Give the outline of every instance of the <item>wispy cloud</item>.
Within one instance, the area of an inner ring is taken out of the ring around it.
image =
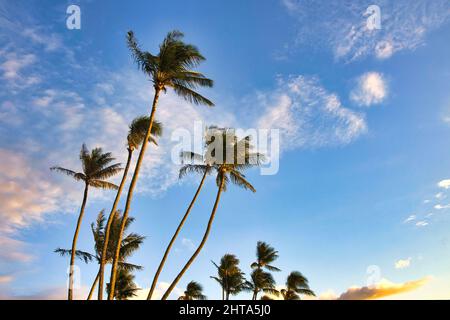
[[[429,225],[428,221],[424,220],[420,221],[419,220],[416,224],[417,227],[424,227]]]
[[[315,77],[308,77],[299,75],[286,78],[279,78],[277,88],[272,92],[260,95],[259,102],[265,107],[265,111],[257,122],[257,127],[268,129],[281,129],[281,148],[287,150],[302,147],[316,147],[348,144],[367,131],[367,126],[364,114],[353,111],[343,106],[339,98],[336,94],[328,92]]]
[[[426,34],[438,28],[450,20],[450,12],[447,0],[437,0],[433,1],[421,0],[414,1],[404,0],[391,1],[385,0],[375,1],[381,10],[381,29],[369,30],[365,13],[371,2],[344,1],[326,2],[308,0],[283,0],[282,2],[288,11],[298,21],[299,27],[295,41],[297,46],[303,47],[307,45],[316,46],[330,47],[336,59],[350,61],[369,56],[373,56],[379,59],[385,59],[400,51],[413,50],[424,44]]]
[[[416,219],[416,215],[411,215],[407,217],[404,221],[404,223],[408,223],[414,221]]]

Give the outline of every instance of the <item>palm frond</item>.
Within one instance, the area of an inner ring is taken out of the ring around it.
[[[54,166],[55,167],[51,167],[50,170],[65,174],[65,175],[73,177],[74,179],[78,181],[81,180],[86,180],[83,178],[85,178],[84,174],[73,171],[62,167]]]
[[[91,180],[89,180],[89,185],[93,187],[108,190],[106,189],[113,190],[117,190],[118,188],[118,186],[112,183],[105,181],[93,179]]]
[[[79,250],[76,250],[75,252],[75,256],[79,259],[85,262],[86,264],[90,262],[95,259],[96,259],[96,256],[91,254],[90,253]],[[69,256],[72,254],[72,250],[66,249],[58,248],[54,250],[54,252],[62,256]]]
[[[198,105],[203,104],[211,107],[214,106],[214,103],[205,97],[189,88],[174,83],[172,86],[175,92],[189,102]]]

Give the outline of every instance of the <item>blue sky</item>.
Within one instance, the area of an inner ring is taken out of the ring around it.
[[[131,4],[118,1],[0,1],[0,151],[2,160],[0,174],[1,223],[0,228],[0,297],[64,298],[67,261],[51,252],[57,247],[69,247],[82,194],[82,185],[48,171],[53,164],[79,169],[78,152],[82,143],[112,151],[119,161],[124,161],[127,126],[135,116],[147,113],[152,97],[152,86],[133,63],[125,43],[125,34],[131,28],[145,49],[154,52],[169,29],[183,30],[187,42],[196,44],[207,59],[199,69],[215,81],[215,88],[201,91],[216,103],[214,110],[188,104],[169,93],[162,97],[157,116],[166,128],[159,147],[148,153],[131,214],[136,218],[132,230],[148,237],[142,248],[130,260],[145,267],[135,278],[145,293],[167,242],[195,191],[196,178],[177,181],[178,166],[170,162],[171,132],[182,127],[191,130],[195,121],[232,127],[281,129],[281,156],[278,174],[264,177],[256,170],[247,173],[258,193],[254,194],[231,187],[222,199],[211,237],[198,259],[177,287],[182,288],[192,279],[202,283],[209,298],[220,298],[220,288],[208,277],[216,272],[210,260],[218,261],[224,253],[236,253],[244,272],[249,273],[257,240],[267,241],[281,253],[277,265],[283,270],[274,276],[281,286],[290,270],[299,270],[309,278],[312,289],[323,298],[358,297],[368,281],[367,267],[377,266],[380,273],[372,292],[388,298],[450,298],[450,239],[449,235],[450,171],[449,137],[450,131],[450,41],[450,1],[425,1],[323,1],[212,1],[135,1]],[[201,238],[214,198],[216,185],[209,180],[161,276],[161,289],[172,280]],[[95,191],[91,194],[78,245],[81,250],[93,250],[89,226],[101,208],[110,209],[113,193]],[[72,3],[81,6],[81,30],[66,29],[66,7]],[[381,30],[367,30],[365,11],[373,3],[381,8]],[[78,292],[82,299],[94,278],[97,265],[81,265],[82,288]]]

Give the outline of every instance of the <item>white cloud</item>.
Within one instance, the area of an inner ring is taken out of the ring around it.
[[[170,283],[166,282],[159,282],[156,287],[152,296],[152,300],[159,300],[170,286]],[[149,292],[151,290],[148,288],[143,288],[138,291],[137,290],[137,295],[134,297],[130,298],[130,300],[146,300]],[[181,289],[177,287],[175,287],[170,295],[169,294],[169,299],[176,299],[180,296],[184,294],[184,290]]]
[[[410,257],[406,259],[401,259],[395,262],[395,264],[394,264],[396,269],[404,269],[409,267],[411,263],[412,258]]]
[[[434,206],[434,209],[439,210],[448,209],[450,208],[450,204],[444,205],[438,204]]]
[[[440,180],[442,181],[438,182],[438,187],[446,189],[449,189],[450,187],[450,179],[446,179],[444,180]]]
[[[383,75],[377,72],[367,72],[358,78],[356,88],[352,91],[350,95],[350,99],[359,105],[364,106],[370,106],[374,104],[378,104],[384,101],[388,94],[388,90],[386,81]]]
[[[2,76],[4,79],[12,81],[21,78],[20,71],[23,69],[36,62],[37,58],[34,54],[28,54],[20,55],[16,53],[12,52],[7,54],[4,61],[0,66],[0,70],[2,71]]]
[[[416,219],[416,215],[411,215],[403,221],[405,222],[403,223],[407,223],[412,221]]]
[[[437,199],[442,199],[446,197],[444,194],[445,193],[440,192],[436,194],[435,197]]]
[[[261,94],[258,102],[265,106],[265,110],[257,122],[257,127],[267,129],[281,129],[281,149],[293,149],[299,147],[315,147],[348,144],[367,131],[367,126],[364,115],[344,107],[336,94],[330,93],[322,87],[316,78],[301,76],[292,76],[286,79],[279,78],[276,90],[267,94]]]
[[[415,49],[425,43],[425,38],[427,34],[439,28],[450,20],[450,13],[447,0],[417,0],[413,3],[408,0],[398,0],[394,1],[380,0],[375,3],[381,8],[381,30],[368,30],[367,25],[368,16],[363,15],[370,3],[354,1],[336,1],[332,2],[284,0],[282,2],[288,11],[298,21],[298,32],[295,39],[295,46],[302,48],[308,45],[330,47],[336,59],[350,61],[373,55],[378,59],[386,59],[398,52]]]
[[[181,242],[183,246],[187,248],[188,250],[192,251],[196,249],[196,247],[193,241],[193,240],[187,238],[183,238]]]
[[[0,235],[0,246],[2,249],[0,252],[0,261],[5,262],[15,262],[26,263],[32,261],[34,257],[27,249],[27,243],[23,242],[4,235]]]
[[[428,225],[429,223],[427,221],[423,220],[422,221],[418,221],[416,224],[417,227],[424,227]]]

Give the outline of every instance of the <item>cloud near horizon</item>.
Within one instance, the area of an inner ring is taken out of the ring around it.
[[[386,279],[383,279],[378,283],[372,286],[367,286],[361,287],[355,286],[350,288],[339,296],[336,300],[366,300],[381,299],[390,296],[408,292],[415,290],[427,284],[432,278],[431,275],[423,278],[416,280],[398,284],[392,282]]]

